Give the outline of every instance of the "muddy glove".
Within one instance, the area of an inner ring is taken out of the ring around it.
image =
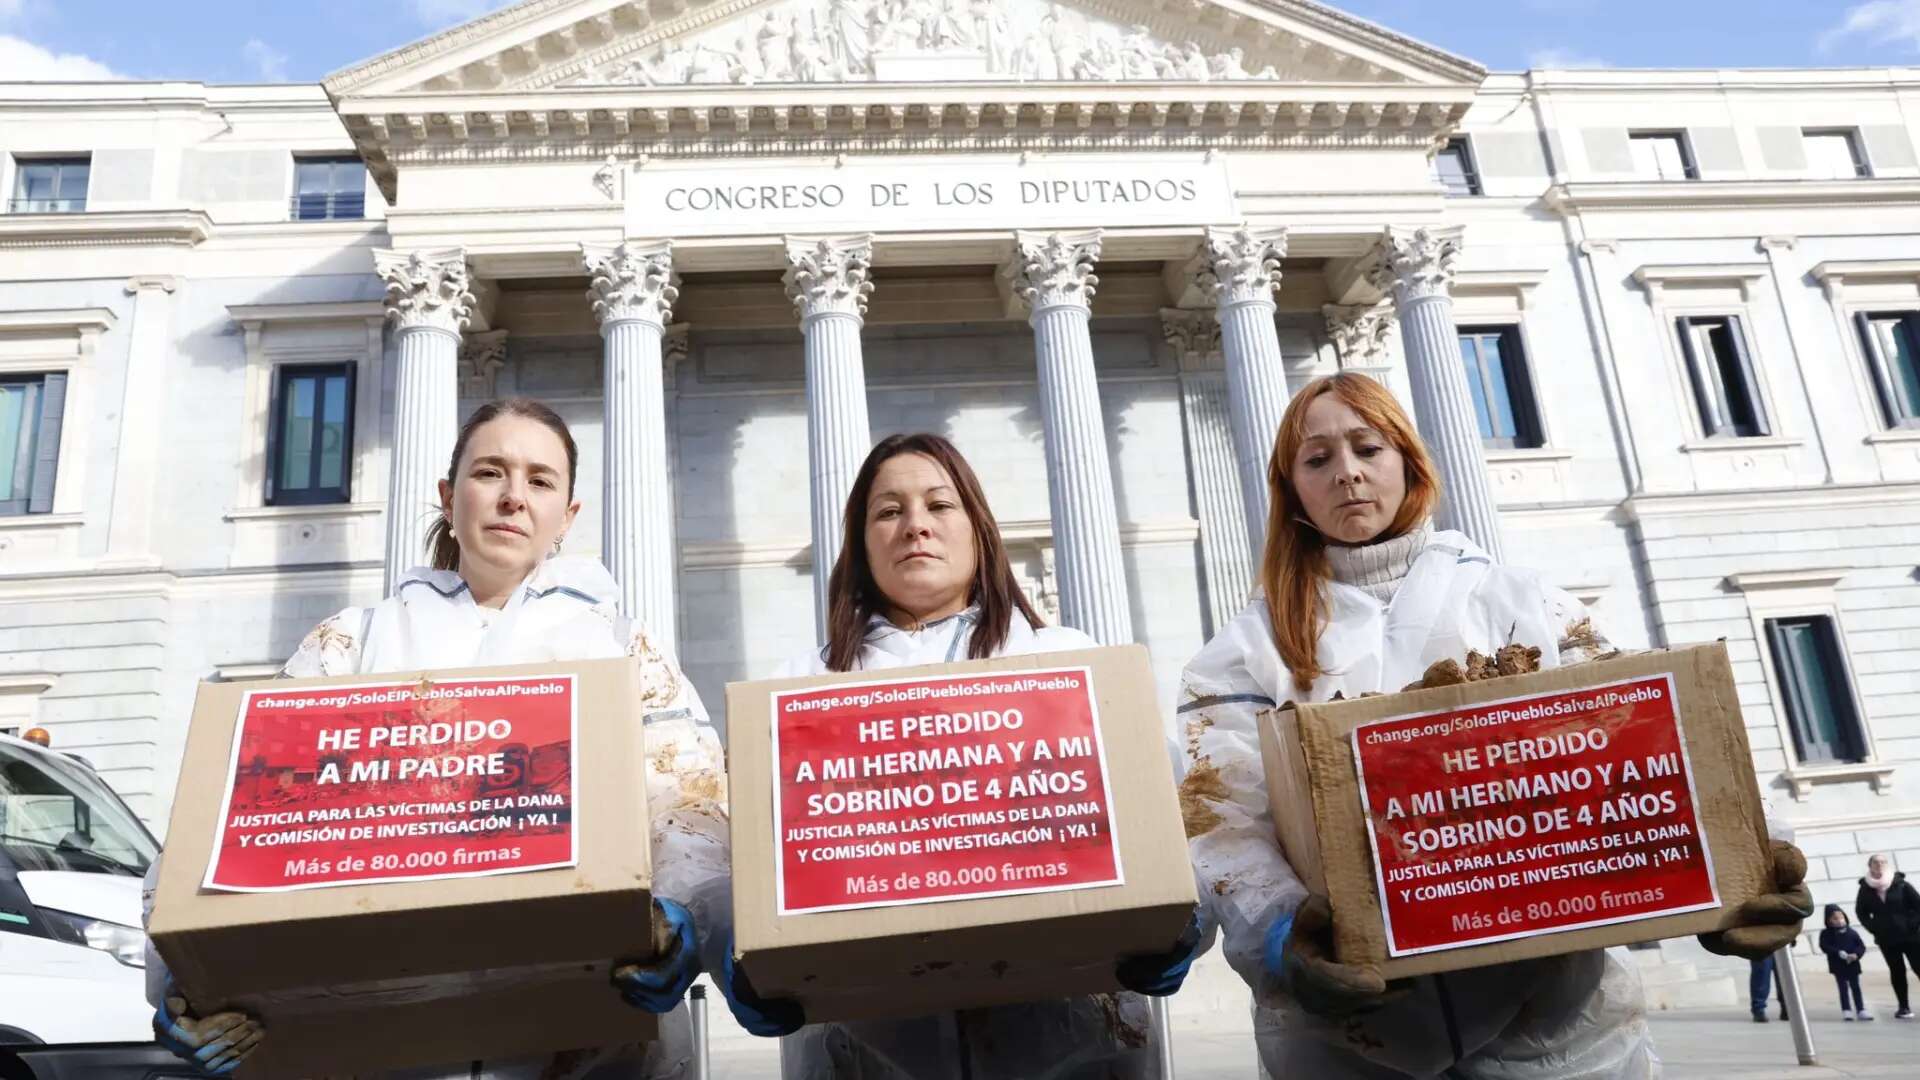
[[[187,1014],[187,1002],[169,980],[161,1008],[154,1014],[153,1025],[156,1041],[165,1049],[209,1075],[222,1076],[230,1074],[256,1049],[265,1033],[257,1020],[235,1011],[220,1012],[200,1019]]]
[[[653,899],[653,929],[654,959],[646,964],[626,963],[616,965],[612,973],[612,981],[627,1004],[654,1014],[668,1013],[678,1005],[701,970],[691,912],[677,902],[657,898]]]
[[[1328,899],[1311,895],[1293,914],[1280,918],[1269,928],[1263,957],[1267,974],[1307,1012],[1328,1019],[1339,1020],[1376,1010],[1404,996],[1407,988],[1401,983],[1388,984],[1373,965],[1344,965],[1333,960],[1332,918]]]
[[[1814,903],[1804,880],[1807,866],[1805,856],[1791,842],[1772,841],[1773,870],[1775,891],[1755,898],[1741,905],[1736,913],[1737,925],[1727,929],[1698,935],[1698,942],[1711,953],[1755,960],[1762,959],[1790,944],[1799,936],[1803,920],[1814,913]]]
[[[806,1024],[800,1003],[789,999],[763,999],[753,989],[744,971],[734,961],[733,939],[729,934],[723,952],[723,969],[720,988],[734,1017],[751,1034],[763,1037],[778,1037],[791,1034]]]
[[[1131,956],[1120,959],[1117,969],[1117,979],[1123,987],[1133,992],[1156,997],[1170,996],[1180,989],[1198,952],[1202,936],[1197,908],[1187,926],[1170,951],[1161,953]]]

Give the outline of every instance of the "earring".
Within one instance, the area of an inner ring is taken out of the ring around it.
[[[561,547],[564,540],[564,534],[555,538],[552,547],[553,554],[557,556],[561,551]]]

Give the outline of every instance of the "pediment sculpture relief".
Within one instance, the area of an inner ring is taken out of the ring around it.
[[[1052,4],[998,0],[802,0],[641,50],[642,55],[609,61],[573,79],[569,85],[643,85],[799,83],[984,78],[1041,81],[1156,81],[1189,82],[1294,78],[1268,64],[1251,71],[1244,48],[1209,51],[1196,43],[1157,40],[1145,26],[1123,26]]]

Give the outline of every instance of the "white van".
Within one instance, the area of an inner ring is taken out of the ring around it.
[[[141,889],[143,877],[159,846],[137,817],[83,760],[12,736],[0,735],[0,1045],[153,1043],[152,1010],[145,1001]]]

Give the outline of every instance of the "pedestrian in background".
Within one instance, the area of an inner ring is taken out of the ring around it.
[[[1865,1009],[1860,985],[1861,961],[1865,947],[1840,904],[1827,904],[1825,910],[1825,925],[1819,940],[1821,951],[1826,955],[1830,974],[1834,975],[1839,991],[1844,1021],[1870,1021],[1875,1018]]]
[[[1867,875],[1861,879],[1855,910],[1861,924],[1871,932],[1889,967],[1889,974],[1897,1001],[1896,1019],[1909,1020],[1913,1018],[1909,998],[1906,966],[1911,965],[1916,975],[1920,975],[1920,894],[1901,872],[1891,871],[1891,861],[1887,855],[1878,853],[1870,856]]]

